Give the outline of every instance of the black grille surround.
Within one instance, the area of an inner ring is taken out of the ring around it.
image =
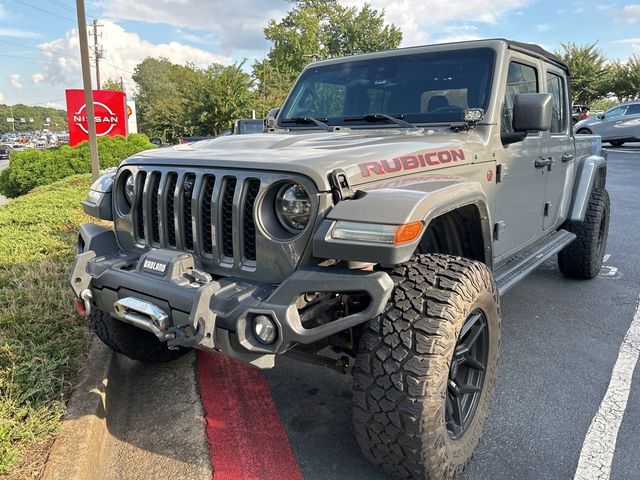
[[[286,239],[270,237],[268,226],[276,221],[273,206],[273,193],[286,183],[300,183],[310,195],[313,212],[318,212],[320,201],[315,185],[308,178],[295,174],[270,172],[199,168],[176,168],[169,166],[126,165],[117,173],[116,186],[125,168],[134,175],[136,183],[136,200],[128,214],[117,213],[114,219],[116,234],[122,249],[142,252],[156,247],[193,253],[205,270],[215,275],[246,277],[273,283],[281,282],[296,269],[311,239],[313,224],[295,238]],[[122,212],[116,208],[113,212]]]

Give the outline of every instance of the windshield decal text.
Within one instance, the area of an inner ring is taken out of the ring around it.
[[[465,161],[465,155],[462,149],[446,150],[425,152],[397,157],[390,160],[373,161],[360,163],[359,167],[362,177],[368,177],[372,175],[380,175],[413,169],[431,167],[454,162]]]

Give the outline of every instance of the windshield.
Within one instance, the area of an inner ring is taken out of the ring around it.
[[[349,126],[364,125],[370,126],[373,122],[399,127],[383,117],[372,114],[386,114],[415,124],[448,123],[462,121],[463,109],[474,107],[486,109],[489,99],[495,53],[487,47],[457,51],[401,55],[365,60],[361,60],[315,67],[305,70],[294,87],[278,119],[279,124],[288,127],[319,128],[307,119],[312,117],[330,125],[340,125]]]

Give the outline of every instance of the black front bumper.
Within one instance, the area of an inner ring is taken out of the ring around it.
[[[83,291],[90,291],[92,307],[109,313],[115,318],[123,320],[114,308],[114,303],[126,298],[134,298],[155,306],[167,314],[169,322],[164,339],[170,347],[184,346],[219,352],[233,358],[265,368],[273,366],[275,354],[282,354],[298,343],[312,343],[359,324],[379,314],[384,308],[393,288],[392,279],[385,272],[365,272],[333,267],[298,270],[278,285],[253,282],[237,278],[224,277],[198,283],[184,284],[184,274],[190,266],[198,263],[190,254],[165,250],[153,250],[140,256],[119,250],[113,231],[93,224],[85,224],[80,227],[78,251],[70,283],[77,296],[81,296]],[[312,328],[303,328],[296,304],[299,296],[308,292],[366,292],[371,300],[364,310]],[[279,334],[274,344],[264,345],[255,338],[252,328],[253,317],[264,314],[275,322]]]

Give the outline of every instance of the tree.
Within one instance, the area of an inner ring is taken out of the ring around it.
[[[260,113],[265,114],[270,108],[280,105],[296,78],[309,62],[316,60],[397,48],[402,40],[402,33],[396,26],[385,24],[383,11],[376,10],[366,3],[360,8],[342,6],[335,0],[292,0],[294,6],[280,22],[271,20],[264,31],[266,38],[273,43],[273,47],[265,59],[253,65],[253,75],[258,83],[257,93],[259,100]]]
[[[609,89],[608,80],[609,80],[607,60],[595,43],[587,45],[578,45],[570,41],[568,44],[562,44],[562,49],[555,54],[568,65],[570,72],[570,77],[572,100],[573,104],[584,104],[588,105],[593,101],[606,95]]]
[[[627,61],[627,79],[628,83],[627,98],[629,100],[633,100],[640,99],[640,56],[635,54]]]
[[[120,91],[124,91],[123,85],[122,84],[120,80],[112,79],[110,78],[103,82],[102,87],[103,90]]]

